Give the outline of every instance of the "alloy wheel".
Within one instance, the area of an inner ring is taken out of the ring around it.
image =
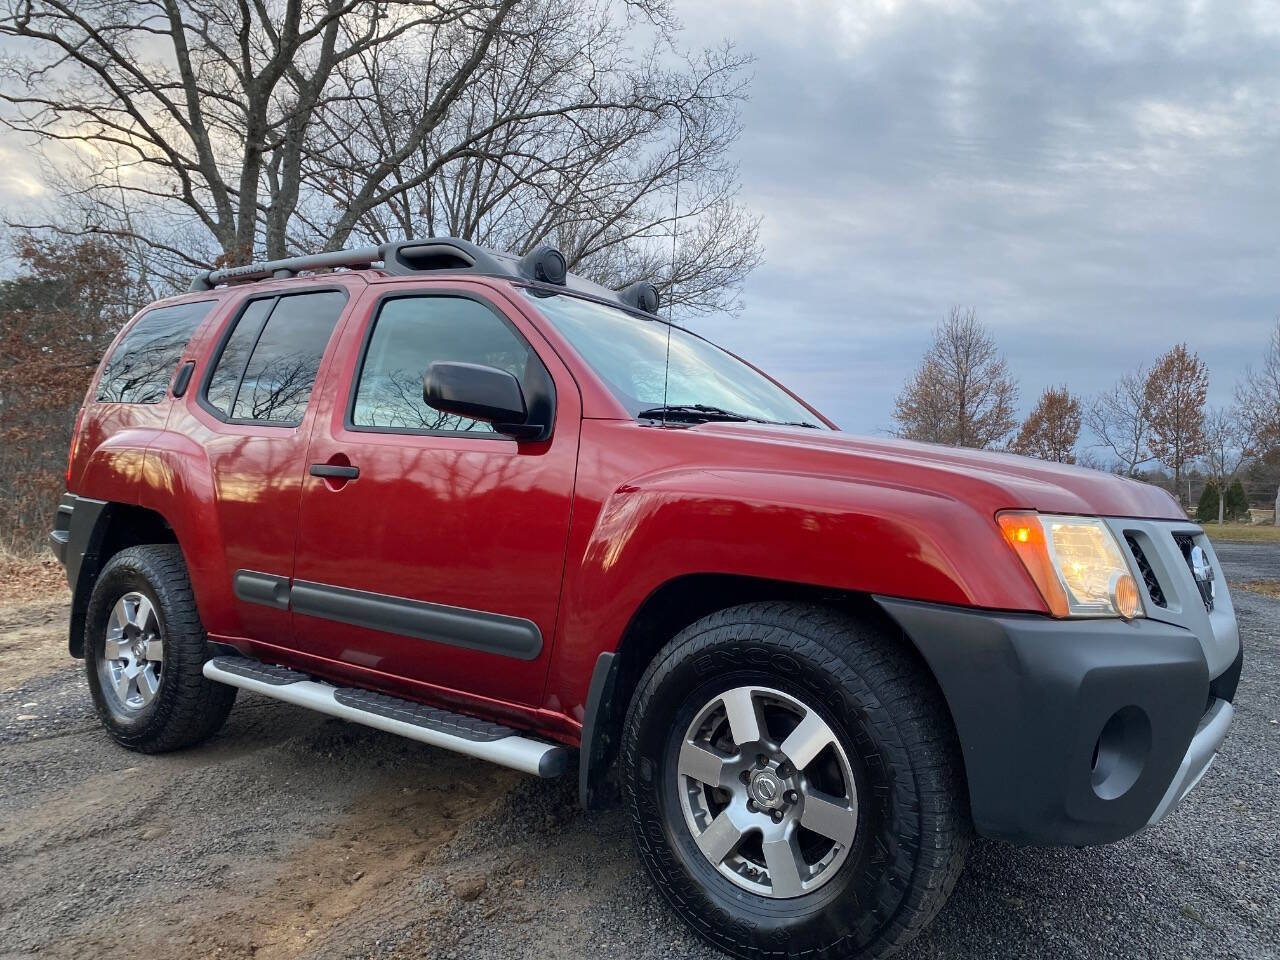
[[[847,753],[829,724],[806,703],[779,690],[742,685],[715,696],[696,713],[681,743],[677,766],[679,795],[685,821],[701,853],[720,873],[740,888],[774,899],[792,898],[815,891],[835,877],[853,845],[858,823],[857,789]]]
[[[114,606],[108,619],[102,654],[98,666],[103,688],[112,692],[120,710],[126,714],[140,712],[153,700],[159,688],[163,667],[163,637],[159,618],[151,601],[143,593],[132,591],[121,596]]]

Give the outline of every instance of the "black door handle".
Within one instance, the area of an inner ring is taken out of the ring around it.
[[[318,477],[348,479],[354,479],[358,477],[360,472],[358,466],[336,465],[325,463],[312,463],[309,470],[310,475]]]
[[[181,366],[175,378],[172,388],[172,393],[173,397],[178,398],[182,397],[185,393],[189,385],[194,369],[195,365],[193,361],[188,361]]]

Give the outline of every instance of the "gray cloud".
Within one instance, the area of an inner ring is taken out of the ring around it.
[[[740,151],[746,201],[765,217],[766,264],[749,281],[741,318],[702,322],[700,329],[779,374],[848,429],[871,431],[888,426],[894,395],[951,303],[971,304],[992,328],[1021,381],[1024,409],[1046,385],[1062,381],[1086,394],[1106,386],[1124,371],[1184,339],[1211,364],[1211,403],[1228,402],[1235,380],[1263,343],[1280,306],[1277,229],[1280,224],[1280,7],[1236,2],[1135,3],[735,3],[705,0],[680,6],[693,42],[712,42],[725,34],[759,58]]]
[[[1211,403],[1226,403],[1245,364],[1256,355],[1280,309],[1280,8],[1270,0],[1189,0],[1156,4],[1063,0],[676,0],[691,43],[717,44],[726,36],[758,57],[739,150],[746,202],[763,215],[767,261],[749,281],[741,317],[699,321],[696,328],[767,367],[850,430],[873,431],[888,427],[893,397],[923,351],[931,328],[954,302],[973,306],[994,331],[1021,382],[1024,410],[1045,386],[1062,381],[1084,394],[1105,387],[1124,371],[1184,339],[1211,364]],[[0,207],[11,217],[39,203],[37,160],[21,139],[0,132]]]

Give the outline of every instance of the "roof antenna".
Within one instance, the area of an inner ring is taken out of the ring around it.
[[[679,111],[679,126],[675,172],[674,200],[671,239],[671,258],[667,304],[668,319],[664,371],[662,414],[662,425],[665,429],[667,421],[668,390],[674,281],[677,255],[677,244],[684,129],[684,118],[683,111]]]

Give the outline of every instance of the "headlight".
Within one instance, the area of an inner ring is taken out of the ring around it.
[[[1093,518],[1047,515],[1030,512],[1005,512],[997,515],[997,520],[1006,538],[1038,587],[1051,613],[1057,617],[1120,617],[1127,620],[1144,614],[1136,582],[1114,536],[1103,521]]]

